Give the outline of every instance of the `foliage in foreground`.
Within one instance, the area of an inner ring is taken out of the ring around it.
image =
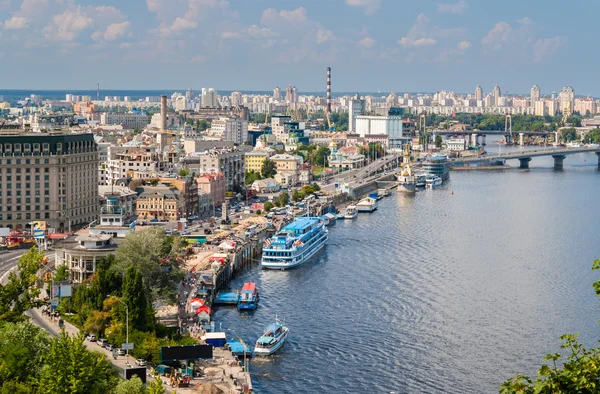
[[[0,284],[0,321],[6,321],[10,322],[21,321],[27,318],[22,314],[32,307],[39,306],[38,297],[41,291],[35,286],[37,278],[36,275],[38,271],[42,266],[41,262],[44,256],[43,252],[38,251],[36,247],[32,247],[29,251],[22,255],[19,259],[17,270],[10,273],[8,279],[8,283],[5,285]]]
[[[591,394],[600,392],[600,348],[586,348],[578,342],[577,335],[572,334],[560,336],[564,342],[561,348],[566,350],[568,354],[565,360],[560,353],[549,354],[543,358],[550,363],[540,366],[535,379],[520,374],[503,383],[500,387],[500,394],[551,394],[564,393]],[[600,296],[600,280],[593,284],[597,296]],[[595,260],[592,269],[596,270],[600,269],[600,260]]]

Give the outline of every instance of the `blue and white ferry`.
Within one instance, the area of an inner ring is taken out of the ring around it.
[[[306,261],[326,244],[328,237],[328,231],[325,225],[319,218],[313,217],[302,217],[289,224],[272,237],[266,240],[263,249],[261,264],[262,267],[270,269],[288,269],[298,266]]]

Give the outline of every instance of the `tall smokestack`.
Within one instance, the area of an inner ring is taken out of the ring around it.
[[[161,99],[161,131],[163,131],[167,130],[167,96],[162,94]]]
[[[327,111],[331,113],[331,67],[327,67],[327,80],[326,95],[326,99]]]

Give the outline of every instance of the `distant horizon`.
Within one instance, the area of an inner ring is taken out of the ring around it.
[[[97,89],[4,89],[0,88],[0,96],[15,96],[35,94],[44,95],[44,93],[48,93],[54,96],[58,95],[75,94],[81,95],[84,94],[93,96],[92,100],[95,100]],[[145,97],[166,94],[168,95],[176,92],[180,93],[184,93],[190,88],[180,89],[114,89],[108,88],[104,89],[100,88],[100,100],[103,101],[105,96],[120,96]],[[460,92],[447,89],[441,89],[434,92],[428,91],[362,91],[358,90],[350,91],[336,91],[332,90],[332,96],[339,97],[358,93],[361,95],[379,95],[386,96],[394,92],[399,96],[406,93],[413,95],[418,94],[424,94],[433,95],[438,92],[443,91],[447,91],[459,95],[463,95],[474,94],[475,89],[471,92]],[[227,95],[233,92],[238,91],[244,94],[267,94],[272,95],[274,88],[269,90],[220,89],[214,88],[219,95]],[[298,95],[309,95],[325,97],[325,91],[306,91],[298,90]],[[529,97],[531,93],[513,93],[505,91],[501,94],[504,96],[516,96]],[[552,93],[558,95],[561,91],[553,91],[549,94],[542,94],[541,97],[550,97]],[[202,88],[192,90],[195,94],[200,93]],[[575,97],[588,97],[588,95],[576,94]],[[118,94],[118,92],[126,92],[129,94]],[[138,96],[134,94],[144,92]],[[283,95],[286,89],[282,89]],[[592,98],[597,99],[592,94]]]

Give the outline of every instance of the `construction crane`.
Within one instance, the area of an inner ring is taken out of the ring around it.
[[[331,122],[329,111],[328,112],[327,107],[325,111],[326,113],[326,117],[328,125],[329,132],[330,131],[336,131],[335,124]]]

